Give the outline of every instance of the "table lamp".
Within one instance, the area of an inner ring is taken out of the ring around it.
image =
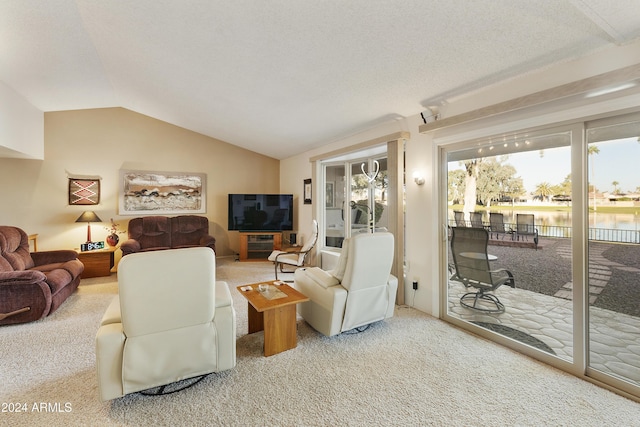
[[[102,220],[92,211],[84,211],[78,218],[75,222],[87,222],[87,242],[85,243],[91,243],[91,232],[90,223],[93,222],[102,222]]]

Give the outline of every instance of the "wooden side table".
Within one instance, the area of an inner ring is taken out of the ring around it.
[[[284,283],[276,287],[288,296],[284,298],[268,300],[258,290],[258,283],[236,287],[239,291],[248,301],[248,334],[264,330],[264,356],[269,356],[297,347],[296,304],[310,300],[304,295]],[[262,282],[274,286],[274,281]],[[251,287],[251,290],[244,291],[240,288]]]
[[[83,251],[78,252],[78,259],[84,264],[85,268],[81,277],[85,278],[109,276],[114,265],[114,253],[117,248],[115,247],[110,247],[101,250]]]

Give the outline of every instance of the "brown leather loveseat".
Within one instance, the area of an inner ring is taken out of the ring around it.
[[[215,238],[209,234],[209,222],[207,217],[192,215],[184,215],[175,217],[157,216],[138,217],[130,220],[128,226],[128,239],[119,246],[124,256],[132,253],[150,251],[202,246],[211,248],[215,253]]]
[[[30,253],[28,236],[22,229],[10,226],[0,226],[0,325],[23,323],[40,319],[54,312],[76,289],[79,285],[84,266],[77,258],[78,254],[72,250],[43,251]]]

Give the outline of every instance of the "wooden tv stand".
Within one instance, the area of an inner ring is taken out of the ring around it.
[[[280,249],[282,246],[282,232],[240,232],[240,240],[239,261],[266,261],[273,250]]]

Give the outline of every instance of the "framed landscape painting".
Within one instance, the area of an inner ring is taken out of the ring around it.
[[[193,214],[206,212],[206,174],[197,173],[151,171],[120,170],[119,215],[131,215],[154,214],[160,215],[175,214]]]

